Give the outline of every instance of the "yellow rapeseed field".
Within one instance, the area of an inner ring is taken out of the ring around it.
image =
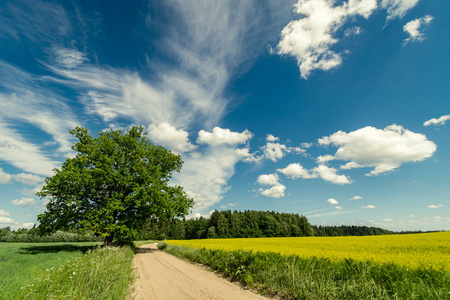
[[[333,261],[337,261],[349,258],[359,261],[366,261],[370,260],[376,263],[395,263],[412,269],[422,267],[450,272],[450,232],[376,236],[350,237],[301,237],[279,238],[260,238],[226,239],[182,240],[175,240],[165,241],[169,244],[195,248],[218,249],[230,251],[239,249],[257,252],[277,252],[283,255],[297,255],[304,258],[313,257],[321,257],[328,258]]]

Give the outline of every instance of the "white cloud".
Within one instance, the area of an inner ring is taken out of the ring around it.
[[[2,124],[0,119],[0,160],[7,162],[16,167],[24,170],[28,172],[48,176],[53,174],[52,170],[57,166],[57,162],[53,160],[47,155],[44,154],[41,148],[24,140],[18,132],[12,129],[8,128]]]
[[[277,174],[263,174],[258,177],[257,182],[262,185],[279,185],[279,178]]]
[[[444,206],[441,204],[438,205],[428,205],[427,207],[432,209],[436,209]]]
[[[44,178],[41,177],[36,175],[23,173],[19,173],[21,174],[14,175],[14,180],[29,185],[35,185],[39,183],[44,181]]]
[[[361,210],[346,211],[340,210],[336,210],[338,211],[334,211],[326,213],[317,214],[306,216],[309,218],[313,218],[325,216],[331,216],[344,214],[356,212],[360,211]]]
[[[362,168],[366,166],[359,164],[355,162],[348,162],[347,164],[343,165],[340,166],[340,169],[349,170],[347,169]],[[332,155],[331,157],[334,159],[334,158]]]
[[[81,64],[85,61],[87,61],[87,59],[84,54],[75,49],[57,48],[55,50],[54,48],[55,58],[56,62],[63,67],[70,69],[74,68]]]
[[[298,163],[294,163],[289,165],[283,169],[277,169],[277,171],[293,179],[301,178],[305,179],[318,178],[337,184],[348,184],[352,182],[347,176],[343,175],[338,175],[336,169],[322,164],[314,168],[309,171],[302,166]]]
[[[0,77],[5,78],[0,82],[0,86],[4,89],[0,93],[0,104],[2,108],[0,111],[0,122],[2,127],[11,127],[10,120],[13,120],[15,125],[25,123],[36,126],[40,130],[49,134],[52,138],[59,146],[58,151],[65,156],[72,152],[71,147],[74,138],[69,134],[69,130],[80,125],[75,115],[68,104],[70,101],[64,97],[55,93],[51,87],[44,87],[42,79],[4,62],[0,60]],[[22,135],[16,131],[12,137],[17,139]]]
[[[361,196],[355,196],[349,199],[351,201],[363,199],[362,198]]]
[[[183,152],[190,151],[196,149],[196,146],[189,142],[188,134],[189,133],[181,129],[177,130],[174,126],[172,126],[166,122],[164,122],[158,125],[152,124],[148,127],[148,134],[149,138],[157,144],[160,144],[167,147],[172,150],[179,152]]]
[[[329,167],[325,165],[320,165],[311,170],[314,175],[315,176],[327,181],[331,182],[335,184],[349,184],[353,182],[346,176],[344,175],[339,175],[337,174],[337,170],[334,168]]]
[[[0,168],[0,184],[4,184],[12,182],[11,181],[11,179],[13,176],[5,172],[4,172],[2,168]],[[0,146],[1,148],[1,144]]]
[[[19,200],[14,200],[11,202],[15,205],[21,206],[23,208],[35,205],[36,203],[36,201],[32,198],[23,198]]]
[[[306,149],[312,147],[313,145],[313,143],[309,143],[305,142],[303,143],[301,143],[301,147],[306,148]]]
[[[393,222],[394,220],[389,218],[385,218],[384,221],[387,222]]]
[[[4,217],[2,216],[0,216],[0,224],[4,225],[15,224],[15,221],[13,219]]]
[[[381,2],[381,6],[383,9],[387,9],[387,13],[388,13],[387,19],[388,21],[392,19],[398,18],[402,18],[408,11],[414,7],[415,7],[419,0],[382,0]]]
[[[423,123],[425,124],[422,125],[426,126],[435,125],[437,126],[444,125],[447,120],[450,120],[450,115],[445,115],[438,118],[433,118]]]
[[[10,216],[10,213],[2,209],[0,209],[0,216],[4,217],[9,216]]]
[[[324,163],[332,160],[335,158],[331,155],[326,155],[322,156],[318,156],[316,160],[317,163]]]
[[[212,132],[208,132],[204,130],[200,130],[199,135],[198,133],[197,143],[202,144],[207,144],[211,146],[228,145],[235,145],[244,144],[252,138],[253,134],[249,131],[245,130],[241,133],[237,132],[233,132],[228,129],[223,129],[219,127],[215,127]]]
[[[289,164],[286,168],[282,169],[277,169],[277,172],[284,174],[284,175],[293,179],[302,178],[306,179],[310,178],[314,178],[314,176],[309,173],[309,171],[304,168],[301,164],[297,163]]]
[[[30,229],[36,224],[32,222],[27,222],[29,223],[24,223],[19,227],[21,228]]]
[[[285,145],[278,143],[273,143],[269,142],[264,146],[262,148],[265,158],[269,159],[275,162],[283,157],[284,157],[285,153],[289,151],[289,150]]]
[[[295,6],[294,11],[303,16],[300,20],[291,21],[281,32],[281,39],[278,45],[278,53],[282,55],[291,55],[296,58],[299,66],[302,77],[306,79],[313,70],[317,69],[326,71],[336,67],[342,63],[342,56],[330,49],[335,44],[340,41],[335,34],[349,19],[353,20],[354,17],[358,15],[368,18],[377,7],[377,0],[350,0],[335,8],[333,0],[299,0]]]
[[[269,189],[260,189],[261,195],[274,198],[280,198],[285,196],[285,191],[286,187],[284,185],[280,184],[274,186]]]
[[[343,208],[339,206],[335,206],[335,209],[340,210],[344,209]]]
[[[266,141],[271,142],[279,141],[279,137],[276,137],[270,134],[268,134],[266,138]]]
[[[404,45],[410,42],[419,42],[423,41],[424,37],[424,33],[423,32],[424,26],[430,23],[432,19],[434,18],[426,14],[426,16],[411,21],[404,25],[403,30],[405,32],[409,34],[409,37],[404,40]]]
[[[252,163],[256,163],[260,161],[264,158],[264,155],[256,155],[256,153],[250,153],[250,149],[247,147],[245,148],[239,148],[235,150],[236,154],[240,157],[241,157],[244,162]]]
[[[327,200],[327,202],[333,205],[336,205],[340,203],[336,200],[332,198],[331,198]]]
[[[363,206],[362,208],[367,209],[374,209],[377,207],[373,205],[365,205],[367,206]]]
[[[339,131],[330,136],[318,140],[320,145],[332,145],[339,146],[339,148],[334,156],[334,160],[347,160],[363,166],[375,168],[368,175],[376,175],[394,170],[399,167],[404,163],[421,161],[432,156],[436,149],[436,145],[431,141],[427,140],[426,136],[422,134],[412,132],[397,125],[391,125],[381,130],[370,126],[365,127],[349,133]]]

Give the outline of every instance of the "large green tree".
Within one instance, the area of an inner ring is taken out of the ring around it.
[[[60,229],[82,228],[104,236],[106,244],[115,241],[122,242],[132,240],[144,223],[152,219],[159,220],[169,220],[173,218],[185,216],[193,205],[193,200],[188,198],[180,186],[169,185],[169,181],[174,171],[180,171],[183,162],[180,156],[175,154],[161,146],[155,145],[146,137],[142,125],[125,131],[111,129],[94,138],[89,134],[87,129],[78,127],[69,132],[79,140],[71,146],[77,155],[73,158],[67,158],[60,169],[54,169],[55,174],[47,178],[39,196],[48,198],[47,211],[39,215],[40,229],[44,232],[50,232]]]

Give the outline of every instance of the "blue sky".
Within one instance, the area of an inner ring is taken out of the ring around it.
[[[450,230],[449,93],[450,3],[446,1],[392,0],[202,1],[83,1],[1,1],[0,9],[0,227],[31,227],[36,221],[36,215],[44,211],[46,199],[35,197],[45,178],[69,156],[74,155],[70,147],[74,140],[68,131],[76,126],[86,126],[93,135],[108,128],[126,129],[131,125],[143,125],[154,142],[182,155],[184,163],[181,173],[174,176],[173,183],[182,185],[196,203],[191,216],[207,216],[213,209],[266,210],[304,214],[312,224],[377,226],[394,230]]]

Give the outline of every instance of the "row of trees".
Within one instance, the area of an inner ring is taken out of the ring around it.
[[[43,235],[34,227],[30,229],[22,229],[12,230],[9,226],[4,228],[0,228],[0,242],[21,242],[25,243],[58,242],[98,242],[103,240],[103,236],[95,235],[85,232],[77,232],[76,230],[64,231],[57,231],[50,234]]]
[[[228,211],[216,211],[211,214],[210,218],[203,218],[184,220],[177,219],[169,221],[160,221],[152,220],[146,223],[139,233],[138,238],[143,240],[148,239],[191,239],[214,238],[238,238],[261,237],[290,237],[313,236],[352,236],[392,234],[393,232],[379,228],[362,226],[311,226],[306,217],[295,214],[281,213],[270,211],[254,211],[248,210],[243,212],[227,210]]]

